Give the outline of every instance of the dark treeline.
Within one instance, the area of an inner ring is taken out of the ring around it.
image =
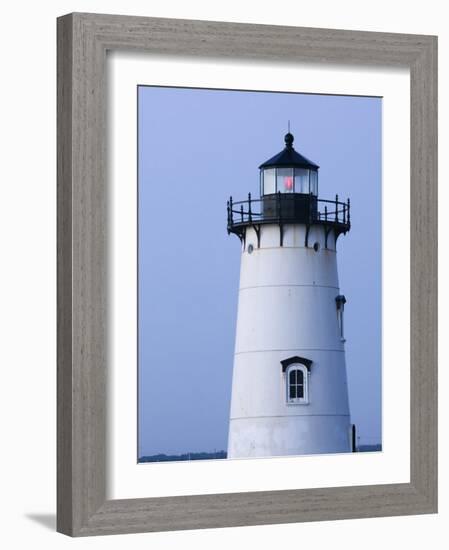
[[[196,452],[188,453],[177,455],[172,455],[160,454],[148,456],[144,456],[140,457],[139,462],[152,462],[175,461],[205,460],[216,459],[226,459],[228,454],[224,451],[218,451],[216,452]]]

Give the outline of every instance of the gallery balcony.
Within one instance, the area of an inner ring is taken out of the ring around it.
[[[284,225],[292,224],[304,224],[306,228],[306,246],[309,246],[307,241],[309,230],[312,225],[323,225],[326,232],[326,244],[329,232],[334,230],[336,239],[340,233],[346,233],[350,228],[350,203],[349,199],[345,202],[339,201],[338,194],[334,200],[319,199],[313,194],[290,193],[290,194],[279,192],[254,200],[249,193],[246,201],[233,201],[232,196],[227,203],[227,227],[228,233],[234,233],[242,240],[244,240],[247,227],[254,227],[258,235],[260,234],[260,226],[267,224],[276,224],[280,226],[281,243],[282,247]]]

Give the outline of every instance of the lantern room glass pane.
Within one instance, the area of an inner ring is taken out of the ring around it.
[[[318,173],[315,171],[310,170],[310,193],[316,196],[318,195]]]
[[[277,168],[277,190],[283,193],[294,193],[295,188],[294,185],[293,168]]]
[[[295,168],[295,187],[296,193],[309,194],[309,169]]]
[[[276,187],[275,170],[274,168],[272,169],[267,169],[263,170],[263,194],[265,195],[272,194],[276,193]]]

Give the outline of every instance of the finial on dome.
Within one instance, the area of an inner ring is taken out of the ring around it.
[[[287,148],[291,149],[293,144],[294,138],[293,133],[292,135],[289,131],[285,136],[284,138],[285,142]]]

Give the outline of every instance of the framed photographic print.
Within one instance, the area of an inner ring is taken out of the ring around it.
[[[381,250],[381,98],[214,89],[138,86],[138,214],[139,461],[147,462],[317,454],[381,450],[381,343],[380,324]],[[350,199],[341,200],[337,194],[347,190],[355,206],[364,205],[352,222],[359,234],[341,261],[346,295],[340,293],[336,260],[336,240],[351,229]],[[346,334],[354,340],[347,366],[357,366],[348,389],[345,362]],[[313,158],[320,158],[320,167],[297,151],[296,142],[308,142]],[[262,163],[260,157],[265,140],[278,154]],[[353,296],[355,312],[345,313],[346,296]],[[293,116],[300,138],[293,136]],[[335,180],[343,188],[331,189]],[[240,251],[241,274],[238,282]],[[361,419],[351,425],[350,418]]]
[[[84,14],[70,14],[58,22],[58,530],[73,536],[306,521],[436,512],[436,37]]]

